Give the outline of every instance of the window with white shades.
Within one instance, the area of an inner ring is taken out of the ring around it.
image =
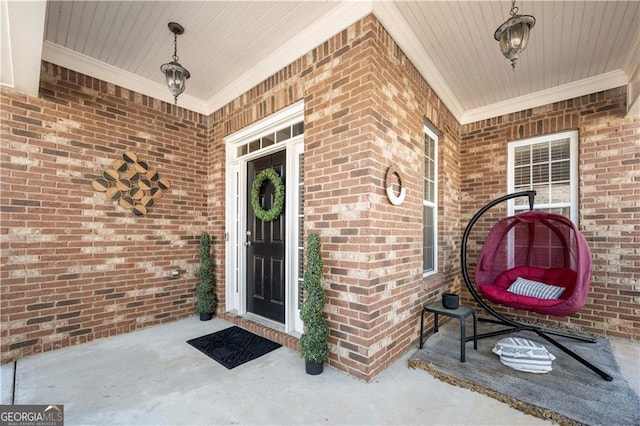
[[[575,223],[577,223],[578,181],[578,131],[569,131],[509,142],[508,147],[508,193],[524,191],[534,189],[536,193],[534,209],[567,216]],[[528,199],[524,197],[509,201],[509,215],[516,214],[521,211],[529,209]]]

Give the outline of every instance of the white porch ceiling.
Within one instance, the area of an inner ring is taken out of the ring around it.
[[[205,114],[209,114],[367,14],[374,13],[461,123],[469,122],[635,82],[639,80],[640,54],[640,1],[518,1],[519,13],[532,15],[537,19],[527,49],[521,56],[514,72],[493,38],[494,30],[509,17],[510,1],[207,1],[66,1],[30,2],[32,8],[46,12],[44,22],[11,13],[19,2],[0,0],[8,6],[12,58],[18,52],[35,51],[32,55],[160,99],[172,101],[159,68],[161,64],[169,61],[173,52],[173,35],[166,26],[169,21],[180,22],[185,28],[185,33],[177,38],[180,63],[192,72],[186,91],[178,100],[179,105]],[[42,43],[16,39],[20,28],[29,28],[32,35],[35,27],[36,34],[42,33]],[[15,63],[11,78],[20,80],[20,65]],[[2,84],[18,86],[15,81],[7,83],[3,64]],[[2,60],[7,59],[3,29]]]

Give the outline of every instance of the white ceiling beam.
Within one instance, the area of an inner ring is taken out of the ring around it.
[[[0,0],[0,10],[1,14],[0,23],[2,27],[2,53],[0,58],[2,62],[0,84],[18,91],[34,96],[38,96],[40,77],[42,46],[44,34],[46,7],[46,1],[42,0],[32,1],[14,1]]]

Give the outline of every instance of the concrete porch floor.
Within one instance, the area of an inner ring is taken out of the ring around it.
[[[258,359],[229,370],[187,344],[187,340],[226,328],[234,324],[220,319],[202,322],[195,316],[186,319],[84,344],[23,358],[17,362],[15,395],[12,391],[14,364],[2,365],[2,404],[33,404],[64,404],[65,424],[119,425],[288,424],[490,424],[529,425],[550,423],[522,413],[489,397],[439,381],[424,371],[408,369],[407,360],[416,349],[411,350],[370,383],[365,383],[326,366],[322,376],[305,375],[303,362],[298,353],[284,346]],[[636,392],[640,392],[640,345],[616,339],[613,343],[623,372]]]

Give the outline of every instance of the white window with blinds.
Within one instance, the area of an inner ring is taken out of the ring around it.
[[[423,168],[423,275],[429,275],[437,272],[437,239],[438,175],[437,161],[438,153],[438,134],[425,124],[424,129]]]
[[[524,191],[534,189],[536,193],[534,209],[568,216],[577,225],[578,209],[578,131],[574,130],[510,142],[508,146],[508,193]],[[529,209],[528,198],[522,197],[509,201],[509,216]]]

